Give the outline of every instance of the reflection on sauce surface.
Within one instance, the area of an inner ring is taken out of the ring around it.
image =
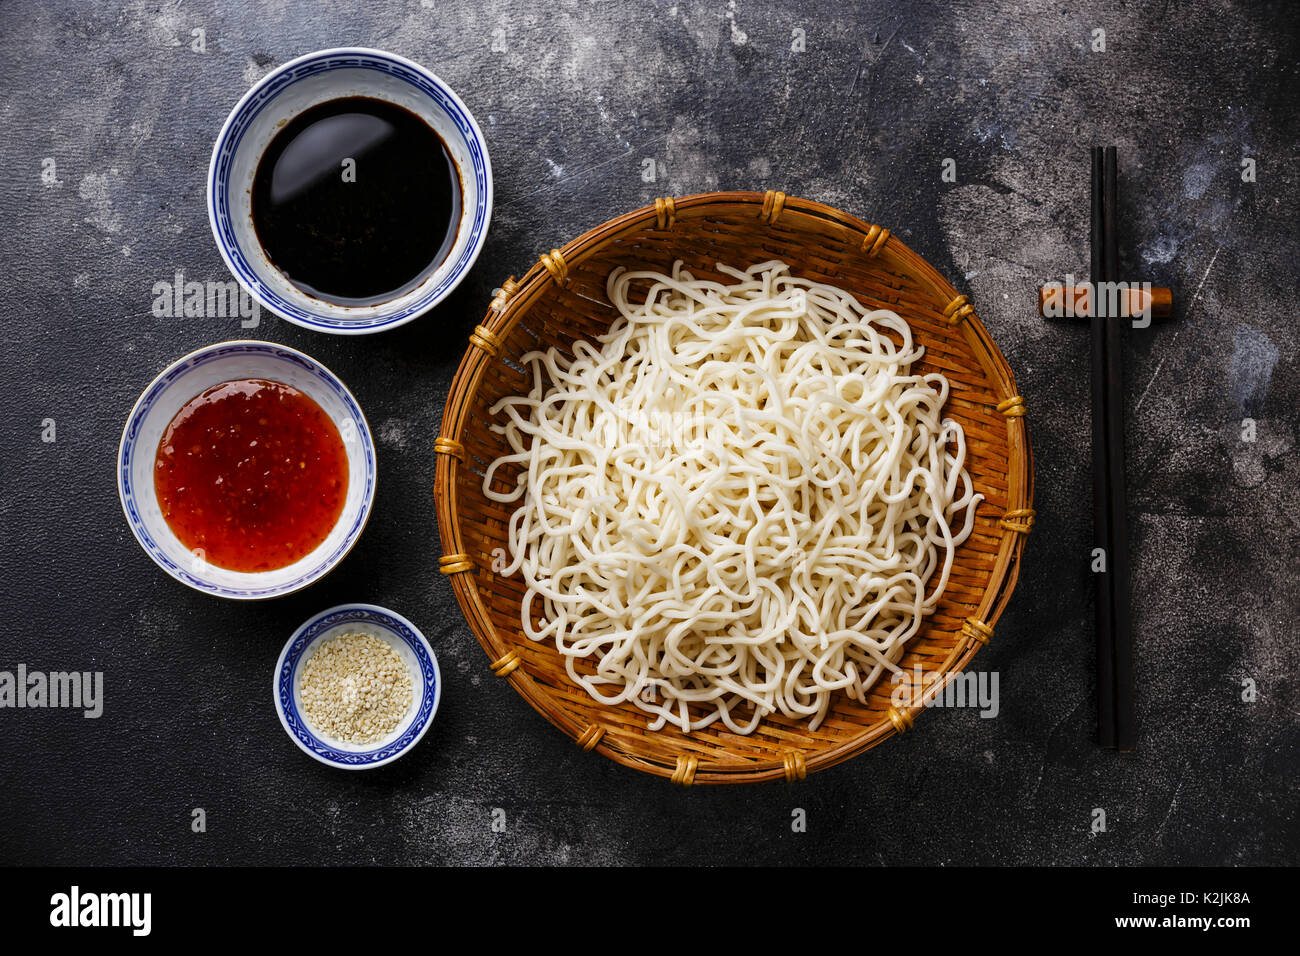
[[[164,517],[183,545],[218,567],[241,572],[273,570],[290,565],[315,549],[328,535],[342,511],[348,488],[348,458],[337,427],[315,401],[294,387],[266,380],[242,379],[216,384],[185,404],[165,429],[157,450],[154,468],[156,496]]]

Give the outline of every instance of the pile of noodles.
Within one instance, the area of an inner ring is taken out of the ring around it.
[[[844,290],[792,276],[784,263],[772,261],[741,270],[717,266],[735,282],[696,280],[677,263],[671,273],[614,271],[607,294],[620,315],[605,336],[574,344],[571,357],[553,348],[523,358],[533,384],[528,394],[504,399],[491,410],[512,452],[487,467],[483,490],[494,501],[519,503],[509,523],[509,574],[522,573],[526,588],[521,625],[530,639],[554,641],[574,681],[602,703],[631,702],[649,714],[652,731],[670,723],[687,731],[719,721],[735,733],[747,734],[774,711],[820,725],[837,690],[861,701],[884,670],[898,671],[897,661],[946,587],[956,547],[969,536],[979,500],[964,466],[965,440],[960,425],[940,417],[949,389],[943,375],[910,372],[922,353],[905,321],[891,311],[869,311]],[[503,479],[518,469],[517,486]]]

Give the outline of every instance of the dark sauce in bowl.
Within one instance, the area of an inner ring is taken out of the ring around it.
[[[252,217],[258,240],[271,263],[305,294],[343,306],[368,306],[392,300],[419,286],[445,260],[455,242],[462,210],[462,190],[459,170],[444,141],[425,120],[405,108],[376,98],[355,96],[326,101],[299,114],[276,134],[258,164],[252,190]]]

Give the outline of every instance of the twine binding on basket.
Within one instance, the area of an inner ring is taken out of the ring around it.
[[[517,287],[515,278],[512,276],[506,279],[502,284],[500,288],[496,290],[488,310],[494,312],[499,312],[503,311],[511,296]]]
[[[787,194],[779,191],[769,190],[765,193],[762,207],[759,214],[760,220],[767,225],[773,225],[777,223],[784,208]]]
[[[1027,534],[1032,530],[1036,513],[1032,508],[1007,510],[999,521],[999,525],[1005,529],[1016,533]]]
[[[962,635],[970,640],[983,646],[987,646],[994,633],[993,628],[974,617],[968,617],[963,623],[961,631]]]
[[[470,555],[463,553],[442,556],[439,560],[439,570],[445,575],[450,575],[470,570],[474,567]]]
[[[549,272],[556,284],[564,284],[568,276],[568,264],[559,249],[553,249],[548,253],[541,254],[540,261],[544,268]]]
[[[870,225],[862,241],[861,250],[868,258],[874,258],[889,240],[891,231],[878,225]]]
[[[520,666],[522,659],[516,650],[508,652],[489,666],[496,677],[507,677],[512,673]]]
[[[656,227],[660,231],[671,229],[674,224],[676,215],[675,200],[669,197],[655,199]]]
[[[1027,409],[1023,397],[1019,395],[1015,395],[996,404],[996,410],[1007,417],[1022,417],[1027,414]]]
[[[588,752],[595,748],[606,733],[606,729],[601,725],[593,723],[589,725],[575,741],[578,746],[585,752]]]
[[[805,779],[807,775],[807,768],[805,759],[801,751],[795,750],[786,750],[783,755],[783,766],[785,778],[788,782],[797,782]]]
[[[914,719],[912,715],[909,711],[900,709],[895,706],[890,706],[888,713],[888,718],[893,725],[898,734],[902,734],[907,730],[914,726]]]
[[[969,297],[964,294],[956,297],[944,309],[945,320],[949,326],[954,327],[960,324],[967,317],[975,313],[973,305],[969,304]]]
[[[501,345],[501,341],[495,333],[483,325],[478,325],[469,337],[470,344],[486,353],[490,357],[495,357],[499,352]]]
[[[693,754],[679,754],[676,761],[676,766],[671,778],[671,783],[687,786],[693,784],[698,763],[698,757]]]
[[[436,454],[440,454],[447,455],[464,463],[464,446],[459,442],[452,439],[441,436],[435,439],[434,446],[434,450]]]

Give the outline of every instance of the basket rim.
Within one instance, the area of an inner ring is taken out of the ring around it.
[[[832,222],[871,245],[906,263],[914,280],[937,299],[962,305],[962,332],[1001,402],[1020,398],[1010,366],[974,310],[941,273],[887,230],[823,203],[772,191],[723,191],[660,199],[600,224],[539,258],[519,281],[509,277],[495,295],[482,322],[474,331],[447,395],[437,442],[435,500],[444,573],[449,576],[459,607],[498,676],[505,676],[530,706],[586,750],[595,750],[623,765],[682,783],[731,783],[802,779],[807,773],[836,765],[911,727],[917,713],[925,708],[924,700],[905,709],[895,708],[837,745],[806,752],[789,750],[784,759],[738,760],[736,764],[703,764],[683,751],[673,763],[608,739],[598,724],[580,725],[554,700],[550,689],[526,676],[512,641],[497,634],[476,584],[452,558],[464,556],[457,506],[457,449],[484,369],[494,360],[495,348],[551,285],[565,281],[569,268],[624,235],[651,225],[670,230],[676,220],[705,216],[710,208],[720,206],[758,206],[757,216],[770,224],[791,214]],[[1016,583],[1028,529],[1003,525],[997,558],[973,620],[992,630],[1007,604]],[[1008,415],[1007,512],[1020,508],[1032,516],[1033,486],[1032,453],[1024,414]],[[939,694],[988,640],[959,639],[937,672],[943,675],[926,695]]]

